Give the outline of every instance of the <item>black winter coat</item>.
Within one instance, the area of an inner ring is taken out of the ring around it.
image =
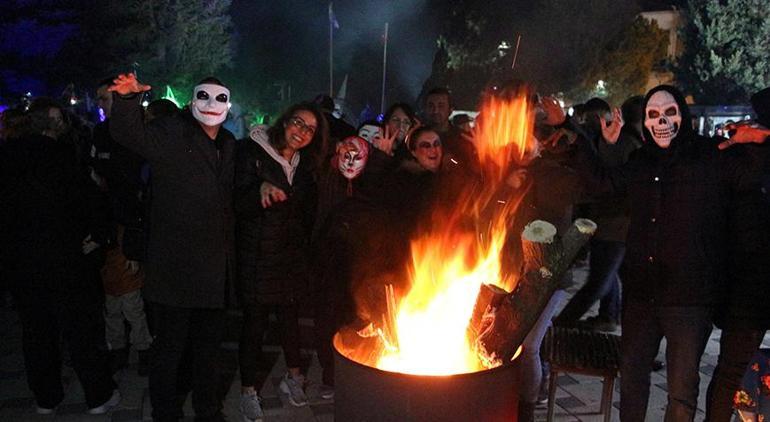
[[[150,231],[145,269],[146,279],[143,293],[148,300],[172,306],[184,307],[221,308],[225,306],[228,292],[228,276],[234,273],[234,217],[232,207],[232,193],[234,177],[234,137],[226,129],[220,128],[215,142],[210,139],[190,113],[183,112],[178,115],[156,119],[145,126],[139,98],[125,99],[115,96],[110,123],[110,132],[115,141],[132,150],[147,160],[152,167],[153,193],[150,215]]]
[[[45,136],[35,135],[7,141],[0,149],[0,264],[12,279],[21,282],[17,287],[63,293],[75,291],[94,291],[98,285],[95,277],[96,269],[82,252],[81,243],[90,233],[96,241],[103,242],[96,234],[106,232],[109,210],[95,186],[78,163],[72,150],[63,143]]]
[[[587,166],[578,166],[588,182],[588,190],[596,192],[627,192],[631,209],[630,223],[625,260],[628,276],[624,279],[623,300],[669,306],[713,306],[720,301],[729,278],[729,258],[737,245],[733,241],[736,235],[730,233],[731,221],[738,215],[755,213],[760,194],[758,170],[742,149],[717,150],[717,141],[695,135],[690,127],[687,106],[679,94],[672,90],[682,112],[682,126],[668,149],[659,149],[647,132],[645,145],[633,153],[625,166],[612,169],[602,168],[594,158],[586,158]],[[755,230],[760,227],[745,225],[741,230]],[[591,156],[583,143],[582,153]]]
[[[243,306],[256,303],[271,304],[288,304],[303,300],[308,296],[308,246],[315,212],[316,196],[316,185],[313,175],[313,163],[309,156],[302,154],[291,185],[284,173],[281,165],[270,156],[261,145],[248,138],[239,142],[236,158],[236,178],[235,205],[237,216],[238,284],[240,300]],[[267,182],[283,190],[289,196],[286,201],[274,203],[266,209],[261,206],[260,188],[263,182]]]

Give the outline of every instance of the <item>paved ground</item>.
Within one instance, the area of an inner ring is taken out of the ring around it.
[[[136,373],[136,355],[132,354],[132,365],[118,374],[117,378],[123,399],[120,405],[109,414],[98,416],[87,415],[81,388],[71,368],[64,366],[63,379],[67,394],[54,415],[40,416],[34,413],[35,402],[26,384],[21,351],[21,333],[17,315],[8,304],[0,305],[0,387],[0,421],[38,421],[77,422],[82,421],[117,422],[150,420],[150,405],[147,390],[147,380]],[[285,370],[285,364],[279,348],[269,333],[266,350],[266,361],[260,375],[263,382],[261,391],[267,422],[333,421],[333,401],[319,399],[317,392],[317,383],[309,386],[310,406],[294,409],[279,392],[277,386]],[[601,415],[597,415],[602,385],[601,379],[576,375],[563,375],[558,378],[558,389],[556,395],[556,421],[602,421]],[[237,410],[240,384],[237,374],[237,338],[239,315],[235,311],[230,315],[225,341],[222,345],[224,373],[220,383],[225,399],[225,412],[229,421],[238,421]],[[701,363],[701,392],[697,420],[702,420],[706,386],[711,378],[718,352],[719,330],[714,330]],[[664,370],[653,374],[648,417],[648,421],[662,421],[666,399],[666,375]],[[316,383],[320,381],[320,368],[312,352],[308,350],[308,379]],[[303,320],[303,339],[308,348],[312,330],[312,320]],[[612,420],[619,420],[617,408],[619,397],[616,384]],[[545,420],[545,407],[538,410],[538,419]],[[770,347],[770,334],[764,340],[764,347]],[[193,415],[188,399],[186,414]]]

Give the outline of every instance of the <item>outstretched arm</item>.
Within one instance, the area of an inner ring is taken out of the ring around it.
[[[152,161],[160,155],[158,137],[145,127],[143,114],[140,103],[141,99],[141,93],[148,91],[152,87],[140,83],[133,74],[121,74],[113,81],[113,85],[107,89],[115,93],[112,111],[109,125],[110,133],[115,141],[137,153],[147,160]]]
[[[764,127],[753,121],[744,121],[736,123],[730,124],[724,128],[728,131],[736,131],[728,140],[722,142],[717,146],[721,150],[725,149],[735,144],[753,143],[758,144],[762,144],[770,138],[770,129]]]

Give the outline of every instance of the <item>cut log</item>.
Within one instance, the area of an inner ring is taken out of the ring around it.
[[[513,292],[505,297],[497,308],[484,315],[485,324],[474,345],[482,363],[488,367],[494,367],[510,361],[523,341],[534,325],[580,250],[596,230],[596,224],[586,219],[577,219],[561,238],[550,247],[547,242],[548,236],[534,236],[531,231],[525,230],[522,234],[522,240],[525,251],[523,267],[526,269]]]
[[[554,243],[555,237],[557,233],[556,227],[550,223],[540,220],[535,220],[526,225],[521,235],[522,251],[524,268],[523,273],[549,266],[546,258],[551,254],[555,253],[556,249]]]
[[[497,286],[483,283],[479,290],[468,329],[468,337],[473,345],[479,335],[486,327],[482,326],[482,323],[484,315],[497,308],[507,296],[509,292]]]

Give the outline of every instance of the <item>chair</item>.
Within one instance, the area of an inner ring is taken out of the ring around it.
[[[610,422],[612,403],[612,397],[615,380],[619,371],[620,359],[620,336],[574,328],[560,327],[550,327],[546,335],[543,344],[545,358],[550,364],[549,394],[547,419],[549,422],[553,420],[556,386],[556,380],[560,372],[603,377],[603,386],[600,413],[604,415],[604,422]]]

